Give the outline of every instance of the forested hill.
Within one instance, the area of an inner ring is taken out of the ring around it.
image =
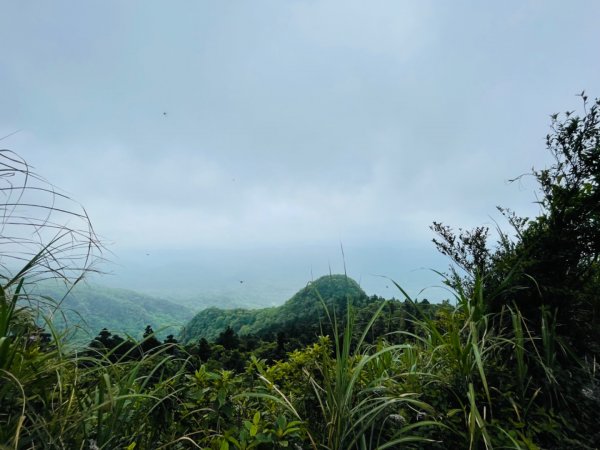
[[[65,298],[65,287],[54,283],[44,283],[37,287],[35,294],[45,296],[61,303],[61,314],[55,316],[54,324],[60,330],[64,329],[66,325],[71,332],[70,338],[76,341],[87,342],[103,328],[107,328],[113,333],[124,335],[130,335],[137,339],[141,338],[146,326],[150,324],[159,335],[178,334],[181,328],[193,315],[193,310],[164,299],[152,297],[130,290],[110,288],[94,285],[88,285],[78,284]]]
[[[233,309],[227,310],[216,308],[208,308],[198,313],[185,327],[181,337],[183,342],[188,342],[203,338],[214,341],[225,328],[230,327],[238,334],[243,335],[255,334],[261,336],[272,335],[284,329],[289,333],[291,329],[297,335],[319,330],[322,323],[329,323],[323,305],[323,301],[328,306],[329,310],[338,314],[344,314],[348,302],[354,307],[360,308],[364,306],[371,300],[360,287],[357,282],[345,275],[326,275],[312,282],[298,292],[282,306],[252,310],[246,309]]]

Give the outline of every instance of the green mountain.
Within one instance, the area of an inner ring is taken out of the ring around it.
[[[45,297],[52,299],[44,308],[45,312],[52,311],[52,302],[61,302],[60,314],[53,317],[53,324],[60,330],[67,328],[75,333],[70,338],[76,341],[85,342],[96,336],[101,329],[106,328],[114,334],[129,335],[135,338],[141,338],[146,326],[150,324],[161,337],[170,334],[178,335],[182,327],[193,315],[193,310],[164,299],[152,297],[129,290],[103,287],[96,285],[79,284],[67,294],[64,286],[54,283],[42,283],[33,294],[37,297]]]
[[[248,335],[253,334],[261,336],[274,335],[281,330],[292,331],[295,335],[318,332],[320,327],[329,323],[324,307],[323,302],[327,305],[329,311],[338,315],[344,315],[348,302],[354,307],[360,308],[368,303],[369,299],[357,282],[344,275],[328,275],[311,282],[281,306],[261,309],[230,309],[208,308],[198,313],[185,327],[181,335],[182,342],[188,342],[204,338],[211,340],[215,340],[223,330],[230,326],[239,335]]]

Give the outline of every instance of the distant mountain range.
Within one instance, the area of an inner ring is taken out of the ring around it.
[[[54,303],[60,302],[60,309],[53,316],[53,323],[59,331],[69,329],[69,339],[80,342],[89,341],[105,327],[114,334],[128,335],[137,339],[141,338],[146,326],[150,325],[161,337],[169,334],[178,335],[184,324],[195,314],[192,309],[165,299],[153,297],[129,290],[103,287],[96,285],[78,284],[65,296],[67,290],[63,285],[45,282],[38,285],[33,293],[37,297],[47,297],[43,309],[47,314],[52,312]]]
[[[73,342],[87,343],[106,327],[111,333],[140,339],[149,324],[162,339],[171,333],[185,342],[191,342],[203,337],[212,341],[229,326],[240,335],[275,336],[279,330],[295,331],[299,334],[317,333],[322,325],[329,323],[323,303],[327,305],[331,314],[344,314],[348,303],[359,308],[369,303],[369,298],[357,282],[345,275],[327,275],[309,283],[280,306],[252,309],[256,306],[252,301],[246,304],[249,308],[234,307],[243,303],[243,297],[229,298],[225,295],[201,294],[183,304],[179,300],[175,301],[159,297],[151,296],[130,290],[102,286],[95,284],[79,284],[68,293],[64,285],[49,282],[36,284],[35,297],[50,299],[42,309],[48,315],[52,315],[52,322],[58,331],[67,330],[67,337]],[[60,302],[60,309],[51,307]]]

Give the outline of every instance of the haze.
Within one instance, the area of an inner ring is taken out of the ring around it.
[[[1,146],[19,153],[42,175],[83,204],[111,253],[103,283],[174,296],[192,296],[204,289],[219,289],[281,302],[313,277],[346,270],[372,294],[400,295],[381,274],[400,282],[413,294],[441,282],[430,269],[445,270],[448,262],[434,251],[429,225],[435,220],[463,228],[500,221],[495,206],[505,205],[528,217],[536,214],[535,185],[529,177],[513,184],[507,181],[550,162],[544,143],[551,113],[582,107],[576,95],[585,89],[593,98],[600,95],[600,60],[598,56],[600,4],[593,1],[428,2],[292,0],[288,1],[176,2],[3,2],[0,23],[0,136],[7,136]],[[427,291],[419,295],[437,299],[444,294]]]

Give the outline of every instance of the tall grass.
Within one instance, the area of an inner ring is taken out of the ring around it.
[[[402,413],[408,410],[417,413],[431,410],[430,406],[418,399],[418,394],[411,392],[397,393],[401,376],[393,370],[394,366],[389,363],[412,349],[411,345],[366,345],[366,338],[373,324],[381,314],[386,303],[381,304],[362,330],[357,330],[350,298],[347,303],[345,319],[341,328],[335,310],[330,311],[320,294],[316,292],[324,308],[333,332],[333,353],[323,352],[315,372],[305,372],[318,404],[318,417],[306,421],[314,447],[331,450],[376,449],[398,448],[405,444],[432,441],[413,432],[420,427],[435,426],[436,422],[428,420],[405,424]],[[266,383],[299,419],[300,417],[288,398],[271,383]],[[320,437],[315,444],[315,436]]]
[[[41,425],[40,417],[45,416],[60,393],[48,387],[61,387],[64,362],[60,342],[55,341],[53,346],[47,346],[35,320],[40,319],[37,304],[44,300],[27,295],[27,286],[45,278],[56,278],[75,284],[88,272],[95,270],[93,265],[102,249],[84,209],[34,172],[26,162],[11,151],[0,150],[0,271],[0,412],[0,442],[7,448],[26,448],[31,445],[30,437],[35,435],[43,442],[48,440],[48,434]]]
[[[476,277],[472,290],[468,295],[462,285],[457,286],[453,293],[457,305],[443,321],[437,318],[429,317],[396,282],[397,287],[404,295],[407,301],[412,303],[418,314],[410,319],[414,324],[416,329],[414,333],[403,331],[399,332],[420,347],[422,352],[428,355],[420,372],[433,380],[446,392],[453,397],[464,420],[462,427],[455,431],[464,437],[464,447],[471,449],[478,448],[480,442],[488,449],[493,447],[489,429],[489,425],[493,419],[494,408],[488,374],[490,364],[498,350],[498,343],[490,326],[490,315],[486,314],[482,277]]]
[[[527,322],[516,306],[503,308],[499,313],[491,313],[486,310],[485,278],[476,274],[467,290],[453,279],[455,304],[452,310],[440,310],[438,317],[431,317],[398,286],[417,311],[412,319],[416,332],[399,331],[415,346],[415,351],[426,356],[410,363],[416,365],[423,399],[438,407],[438,417],[448,428],[438,428],[442,433],[434,433],[437,439],[469,449],[496,448],[536,449],[562,442],[570,442],[571,448],[589,448],[583,443],[592,438],[580,434],[568,424],[570,414],[580,414],[589,408],[589,403],[581,393],[582,386],[598,383],[585,364],[577,358],[560,338],[556,326],[556,316],[548,310],[541,310],[542,319],[537,330]],[[564,382],[570,379],[574,388],[569,388]],[[452,435],[447,434],[447,430],[453,430]]]
[[[9,150],[0,150],[0,245],[2,250],[0,254],[0,447],[13,449],[30,448],[116,448],[134,443],[150,449],[160,428],[150,417],[172,393],[172,380],[180,375],[180,371],[166,376],[162,369],[173,357],[165,354],[166,347],[146,356],[139,361],[110,363],[107,357],[90,357],[63,349],[62,338],[52,326],[52,317],[40,315],[42,310],[51,313],[59,311],[59,302],[27,294],[28,286],[44,279],[56,278],[73,287],[89,273],[96,271],[95,265],[101,258],[103,247],[96,237],[85,209],[33,172],[26,162]],[[49,339],[39,325],[44,322],[52,334]],[[47,308],[38,308],[43,301]]]

